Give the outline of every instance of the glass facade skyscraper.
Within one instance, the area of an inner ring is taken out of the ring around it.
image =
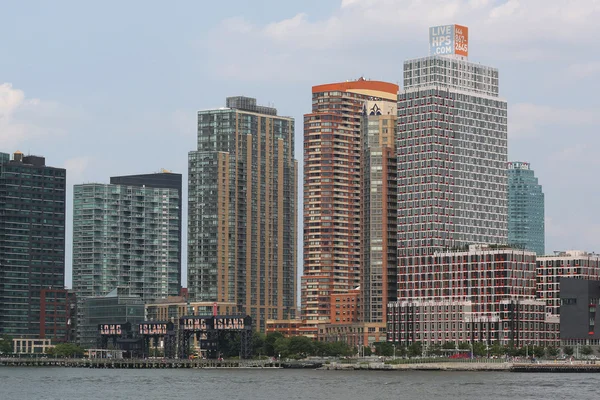
[[[19,152],[15,152],[12,161],[7,153],[0,153],[0,334],[7,334],[16,337],[36,337],[40,335],[41,293],[43,289],[53,288],[64,289],[65,260],[65,229],[66,169],[45,166],[45,157],[33,156],[25,156]]]
[[[256,326],[264,333],[267,319],[286,319],[295,317],[296,298],[297,244],[297,162],[294,158],[294,122],[292,118],[278,116],[275,108],[257,105],[255,99],[246,97],[229,97],[227,107],[198,112],[198,131],[197,150],[189,153],[188,290],[191,301],[232,302],[252,317]]]
[[[182,192],[182,175],[168,171],[163,169],[160,173],[143,174],[135,175],[118,176],[110,178],[110,183],[116,185],[123,185],[149,188],[174,189],[178,191],[178,208],[179,212],[178,221],[178,226],[177,230],[179,235],[179,243],[177,259],[178,259],[178,278],[179,286],[181,286],[181,248],[182,244],[181,240],[182,228],[182,203],[183,199]]]
[[[98,344],[98,325],[103,324],[121,324],[130,323],[134,330],[136,325],[145,321],[145,307],[144,302],[139,296],[131,295],[129,288],[117,287],[105,295],[101,296],[88,297],[82,301],[80,325],[77,329],[80,331],[79,344],[87,348],[97,348]]]
[[[530,168],[530,164],[526,162],[515,161],[508,164],[508,242],[513,246],[524,249],[534,251],[539,255],[544,255],[545,247],[544,197],[542,187],[538,182],[538,178],[534,176],[534,171]]]
[[[128,287],[131,295],[138,296],[144,301],[178,295],[180,290],[179,278],[180,264],[180,190],[173,188],[145,187],[140,186],[93,183],[74,185],[73,241],[73,288],[79,301],[87,297],[105,295],[117,287]]]

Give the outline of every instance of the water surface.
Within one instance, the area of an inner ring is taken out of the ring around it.
[[[400,399],[435,400],[446,399],[476,400],[558,399],[600,399],[600,374],[521,374],[505,372],[380,371],[334,371],[255,369],[201,369],[157,370],[96,369],[49,367],[30,368],[22,367],[0,367],[0,400],[51,400],[190,399],[307,400]]]

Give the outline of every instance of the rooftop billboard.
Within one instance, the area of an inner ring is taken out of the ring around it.
[[[468,57],[468,27],[457,25],[442,25],[442,26],[429,27],[429,35],[430,55],[451,55],[453,54]]]

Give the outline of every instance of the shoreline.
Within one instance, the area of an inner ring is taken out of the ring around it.
[[[439,363],[412,363],[398,364],[368,363],[346,364],[336,363],[326,364],[319,368],[319,370],[346,371],[362,370],[385,371],[446,371],[477,372],[502,372],[525,373],[600,373],[600,364],[594,364],[585,362],[567,363],[552,362],[536,363],[524,363],[504,362],[500,363],[472,362],[441,362]]]
[[[141,369],[309,369],[325,371],[433,371],[488,372],[505,372],[528,373],[534,372],[583,373],[600,373],[600,365],[587,361],[577,361],[573,363],[550,361],[536,363],[502,362],[424,362],[390,364],[379,361],[369,362],[342,363],[338,362],[323,363],[316,361],[277,362],[262,360],[192,360],[118,359],[55,359],[41,358],[37,359],[3,358],[0,362],[0,367],[30,367],[41,368],[48,367],[59,368]]]

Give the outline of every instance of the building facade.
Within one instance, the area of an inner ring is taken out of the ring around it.
[[[431,255],[435,252],[475,243],[492,244],[506,244],[508,239],[507,176],[506,172],[507,154],[507,102],[498,97],[498,70],[467,61],[463,56],[432,56],[404,62],[404,87],[398,97],[398,137],[397,148],[398,172],[398,257]]]
[[[28,339],[18,338],[13,340],[13,352],[16,354],[35,354],[44,355],[50,349],[54,347],[51,339]]]
[[[72,291],[65,289],[58,289],[48,288],[41,290],[40,309],[40,327],[39,338],[43,339],[47,338],[52,340],[54,343],[59,342],[70,342],[75,339],[74,333],[76,317],[76,298]]]
[[[557,323],[547,320],[544,309],[544,302],[533,299],[503,299],[498,304],[497,311],[490,313],[475,312],[474,304],[470,300],[458,301],[436,301],[430,300],[402,301],[391,303],[388,308],[387,340],[400,346],[406,347],[419,341],[427,346],[444,344],[450,342],[457,346],[465,342],[472,343],[479,342],[490,346],[495,344],[519,348],[526,346],[558,346],[560,343]]]
[[[331,302],[330,307],[332,316],[330,324],[351,324],[360,322],[361,298],[361,293],[360,289],[355,289],[342,293],[333,293],[331,296]]]
[[[499,312],[498,304],[504,299],[535,299],[536,281],[536,256],[533,252],[507,248],[495,249],[481,245],[471,245],[467,251],[442,252],[427,256],[403,259],[400,268],[402,272],[399,276],[399,298],[405,301],[427,300],[438,301],[471,301],[472,311],[487,314]]]
[[[16,337],[29,338],[38,337],[40,333],[41,293],[45,288],[64,288],[65,266],[65,231],[66,169],[47,166],[44,157],[34,156],[25,156],[19,152],[15,152],[12,161],[7,153],[0,153],[0,333]]]
[[[117,287],[129,287],[132,295],[148,300],[178,295],[180,290],[179,278],[180,274],[180,201],[178,189],[114,184],[92,184],[74,185],[73,240],[73,288],[79,301],[86,297],[105,295]]]
[[[177,248],[178,272],[178,279],[179,285],[181,288],[181,250],[182,242],[181,238],[182,232],[182,203],[183,199],[182,188],[182,175],[163,169],[158,173],[110,177],[110,184],[117,185],[121,185],[135,187],[166,189],[174,189],[178,191],[178,210],[179,210],[177,231],[179,236],[179,247]]]
[[[399,274],[399,301],[388,304],[388,336],[388,341],[397,342],[401,345],[407,345],[418,341],[430,344],[440,344],[447,341],[459,343],[464,341],[494,343],[519,347],[530,345],[555,346],[559,344],[558,319],[546,314],[546,303],[536,298],[536,256],[534,252],[507,248],[494,248],[482,245],[470,245],[468,251],[440,252],[430,256],[406,258],[407,264],[400,267],[405,273]]]
[[[600,281],[567,277],[563,277],[560,281],[560,335],[562,344],[571,346],[576,345],[591,345],[596,346],[600,345],[600,328]]]
[[[361,265],[360,269],[361,311],[360,320],[369,323],[383,323],[385,320],[387,304],[397,299],[397,179],[395,143],[396,139],[397,104],[388,102],[367,101],[364,108],[363,124],[361,182]]]
[[[165,299],[160,299],[149,302],[145,304],[146,321],[169,321],[178,324],[179,319],[185,316],[197,316],[220,315],[236,315],[240,314],[237,304],[233,303],[194,302],[188,302],[187,299],[181,296],[176,296]]]
[[[552,315],[560,315],[561,282],[563,278],[572,278],[596,281],[600,281],[600,255],[577,250],[571,250],[563,252],[558,252],[554,255],[537,257],[536,297],[546,303],[546,313]]]
[[[225,108],[198,112],[198,149],[189,153],[188,289],[190,301],[231,302],[239,305],[241,310],[252,317],[255,324],[264,333],[267,319],[286,319],[295,317],[297,256],[297,162],[294,158],[294,122],[293,118],[277,116],[277,109],[257,105],[255,99],[244,97],[229,97]]]
[[[527,162],[514,161],[508,163],[508,243],[514,247],[533,251],[540,255],[544,255],[545,247],[544,199],[544,194],[537,178]]]
[[[145,310],[144,301],[138,296],[132,295],[130,289],[125,287],[119,287],[104,296],[86,297],[81,303],[82,318],[78,321],[79,325],[79,329],[78,344],[86,348],[97,348],[99,336],[98,326],[102,324],[123,324],[130,323],[132,327],[145,321]]]
[[[335,293],[345,293],[360,286],[361,256],[369,256],[361,252],[361,231],[362,227],[361,212],[361,159],[367,155],[363,153],[362,138],[370,132],[363,130],[368,101],[384,110],[395,103],[398,86],[390,83],[360,79],[356,81],[321,85],[312,87],[312,112],[304,116],[304,265],[301,281],[301,307],[302,319],[314,324],[331,322],[331,295]],[[378,265],[373,271],[383,286],[385,273]],[[386,136],[392,135],[392,128],[386,123]],[[394,117],[380,118],[378,125]],[[372,237],[376,243],[384,238]],[[384,255],[377,255],[380,260],[385,259]],[[384,297],[382,292],[376,299]],[[383,188],[378,194],[383,196]],[[376,136],[375,128],[371,133]]]
[[[378,342],[386,342],[386,327],[385,323],[378,323],[356,322],[355,323],[333,324],[319,324],[318,330],[317,340],[325,342],[344,342],[350,346],[357,349],[359,355],[362,355],[362,347],[371,347],[374,351],[374,344]]]

